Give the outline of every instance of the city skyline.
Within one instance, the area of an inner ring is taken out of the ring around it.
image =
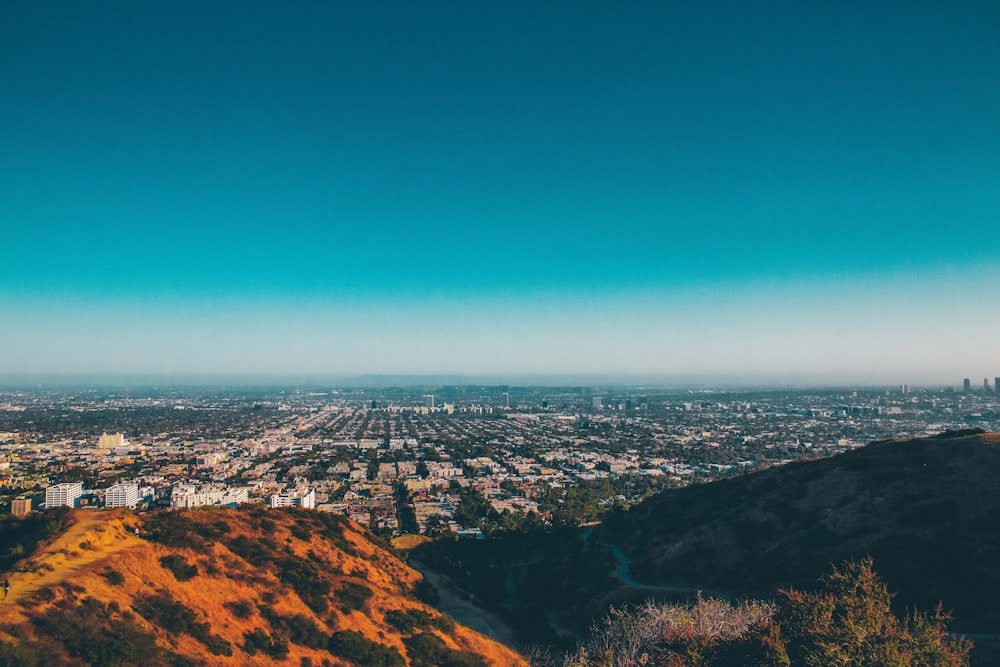
[[[622,4],[388,5],[215,5],[62,4],[0,6],[0,60],[10,104],[0,107],[0,231],[0,375],[339,376],[382,374],[511,377],[573,375],[774,378],[823,383],[948,384],[997,374],[1000,270],[1000,46],[994,38],[1000,11],[989,3],[789,6],[781,3]]]

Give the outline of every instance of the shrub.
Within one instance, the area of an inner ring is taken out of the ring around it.
[[[247,619],[251,617],[255,610],[255,606],[252,602],[245,600],[238,600],[223,603],[223,606],[233,614],[237,619]]]
[[[269,606],[260,607],[261,616],[268,621],[275,635],[287,636],[292,643],[312,648],[321,649],[325,648],[328,642],[328,636],[307,616],[300,614],[289,616],[282,616]]]
[[[902,621],[891,612],[891,595],[868,559],[859,563],[848,563],[822,578],[818,592],[782,591],[777,605],[755,602],[735,604],[719,600],[700,600],[691,605],[649,603],[640,607],[612,608],[608,616],[592,628],[589,641],[566,663],[584,667],[654,664],[677,666],[754,667],[825,667],[829,665],[883,665],[895,667],[968,667],[971,642],[949,636],[946,625],[950,618],[940,608],[929,614],[916,611]],[[427,638],[411,652],[411,660],[432,654],[436,644]],[[406,640],[408,648],[416,637]]]
[[[335,632],[331,637],[328,644],[328,651],[336,656],[345,658],[358,664],[373,667],[401,667],[406,664],[397,649],[374,642],[369,640],[359,633],[349,630]]]
[[[131,616],[122,614],[110,605],[106,605],[92,598],[86,598],[77,603],[67,599],[55,609],[33,619],[36,631],[61,644],[69,655],[80,659],[87,663],[112,666],[157,663],[163,656],[163,652],[156,644],[155,637],[138,627]]]
[[[108,568],[98,573],[108,581],[108,583],[114,586],[118,586],[124,583],[125,577],[118,571],[111,568]]]
[[[431,633],[419,633],[404,640],[410,660],[411,667],[487,667],[482,657],[472,652],[455,650],[447,647],[443,640]]]
[[[209,623],[200,622],[195,612],[166,594],[145,596],[137,600],[134,606],[137,613],[150,622],[173,634],[188,634],[201,643],[214,655],[232,655],[231,643],[216,635],[211,634]]]
[[[408,610],[391,610],[385,613],[385,619],[388,624],[403,634],[412,634],[415,629],[423,628],[429,626],[433,619],[431,615],[423,610],[415,609]]]
[[[431,619],[431,625],[449,636],[454,634],[456,626],[456,621],[449,615],[443,613]]]
[[[201,526],[190,518],[183,512],[157,512],[146,515],[144,520],[143,533],[146,539],[174,548],[184,548],[199,549],[207,546],[200,536]]]
[[[291,530],[293,536],[300,540],[307,541],[311,538],[311,532],[308,527],[298,522],[292,523]]]
[[[162,567],[172,572],[177,581],[183,582],[191,579],[198,575],[198,570],[197,565],[190,563],[183,557],[171,554],[160,558],[159,561]]]
[[[951,639],[945,628],[950,617],[939,608],[931,615],[917,612],[902,621],[891,610],[892,595],[873,569],[873,561],[869,558],[862,561],[846,563],[821,579],[822,589],[812,594],[795,590],[781,591],[780,607],[778,619],[787,638],[788,653],[794,664],[806,665],[849,664],[935,665],[956,666],[968,664],[971,643],[959,638]],[[933,662],[927,662],[920,656],[937,656]]]
[[[281,637],[273,638],[260,628],[256,628],[252,631],[244,634],[244,643],[242,650],[251,656],[256,655],[258,651],[276,660],[282,660],[286,659],[289,651],[287,640]]]
[[[275,551],[276,547],[272,541],[265,539],[251,539],[243,535],[227,540],[226,545],[233,553],[239,556],[255,567],[260,567],[275,561]]]
[[[364,609],[368,600],[373,596],[371,589],[366,586],[352,582],[345,582],[342,586],[339,592],[339,599],[343,613],[349,613],[353,611],[360,611]]]

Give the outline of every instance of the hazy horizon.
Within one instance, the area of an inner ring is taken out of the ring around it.
[[[602,3],[295,3],[6,3],[0,6],[0,63],[7,101],[0,109],[0,376],[314,376],[402,375],[801,378],[810,382],[943,385],[1000,373],[1000,54],[1000,7],[989,3],[910,3]]]

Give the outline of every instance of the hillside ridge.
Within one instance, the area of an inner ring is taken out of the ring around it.
[[[346,519],[309,511],[244,508],[233,510],[208,509],[136,515],[124,509],[104,512],[73,510],[66,529],[21,561],[10,576],[11,590],[7,601],[0,605],[0,662],[32,665],[37,657],[66,664],[236,665],[270,663],[304,665],[425,665],[434,664],[515,666],[527,663],[511,650],[455,622],[416,599],[422,578],[369,533]]]

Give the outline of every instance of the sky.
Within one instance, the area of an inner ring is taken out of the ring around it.
[[[948,383],[1000,374],[1000,6],[993,2],[863,1],[519,2],[54,2],[0,2],[0,374],[475,374],[479,375],[588,374],[800,379],[820,383]]]

